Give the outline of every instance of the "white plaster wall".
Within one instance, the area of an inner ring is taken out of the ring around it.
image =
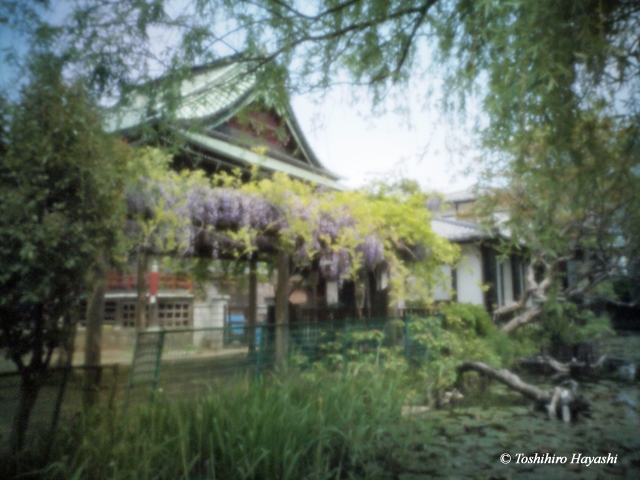
[[[457,299],[459,303],[470,303],[476,305],[484,305],[484,298],[482,288],[482,265],[480,249],[476,245],[466,244],[461,244],[461,261],[457,269],[457,279],[456,283]]]
[[[211,295],[206,302],[197,302],[194,306],[194,329],[205,328],[222,328],[225,324],[225,308],[228,304],[230,296],[225,295]],[[194,331],[194,344],[198,347],[206,346],[215,349],[221,349],[223,345],[223,337],[222,330],[218,331]]]
[[[451,300],[451,279],[452,269],[450,265],[442,265],[442,276],[439,281],[434,287],[432,292],[434,300],[438,301],[442,301]]]
[[[268,283],[258,283],[257,300],[257,322],[259,323],[266,322],[267,314],[268,310],[267,303],[267,299],[275,296],[275,290],[272,284]],[[247,301],[247,307],[248,305],[248,299]]]
[[[512,264],[510,258],[502,262],[503,275],[504,294],[503,305],[505,305],[514,302],[513,285],[513,279]]]
[[[339,302],[339,298],[338,281],[328,281],[326,284],[326,301],[327,305],[334,305]]]

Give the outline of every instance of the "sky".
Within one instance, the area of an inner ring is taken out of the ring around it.
[[[308,95],[300,95],[292,98],[292,106],[302,129],[320,161],[330,170],[344,177],[342,183],[350,187],[357,188],[372,180],[405,178],[417,180],[424,189],[448,193],[464,189],[473,185],[476,180],[475,174],[465,175],[464,170],[475,165],[480,153],[471,147],[472,129],[470,125],[453,124],[433,106],[426,110],[414,106],[425,102],[413,98],[408,112],[398,113],[391,111],[378,115],[371,115],[371,103],[365,98],[351,105],[352,92],[345,88],[333,90],[320,101]],[[419,91],[422,85],[414,83],[412,89]]]
[[[292,106],[302,129],[318,158],[328,169],[342,177],[341,183],[355,189],[375,179],[392,180],[402,178],[417,180],[424,189],[448,193],[464,189],[475,183],[475,175],[464,175],[463,171],[475,165],[480,153],[471,147],[472,137],[470,124],[459,121],[455,124],[440,113],[433,100],[426,99],[424,92],[432,90],[434,86],[427,84],[428,79],[415,79],[401,91],[392,92],[405,108],[403,113],[396,113],[397,102],[388,100],[380,106],[386,112],[373,115],[370,100],[366,94],[343,85],[319,94],[300,94],[292,97]],[[22,43],[22,38],[0,31],[0,49],[6,54],[6,47],[18,52]],[[8,69],[0,68],[0,82],[5,85],[10,79]],[[358,95],[360,99],[354,101],[354,95]]]

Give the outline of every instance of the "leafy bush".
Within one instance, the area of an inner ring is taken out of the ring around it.
[[[410,402],[418,404],[431,403],[437,400],[443,391],[456,381],[456,367],[466,361],[481,361],[496,366],[506,366],[524,354],[532,353],[536,348],[526,337],[518,334],[509,337],[499,332],[484,309],[475,305],[450,303],[441,305],[439,314],[425,317],[410,317],[407,324],[400,320],[389,321],[382,328],[360,331],[338,332],[321,346],[322,358],[314,363],[313,370],[319,372],[340,372],[344,375],[356,376],[363,375],[393,376],[413,391]]]
[[[424,360],[419,371],[422,378],[425,401],[435,401],[444,389],[450,387],[455,381],[457,376],[456,369],[461,363],[468,361],[481,361],[497,367],[510,365],[517,357],[534,352],[536,348],[526,335],[517,334],[509,337],[498,330],[483,307],[469,304],[448,303],[439,305],[439,315],[422,318],[411,318],[409,326],[411,341],[420,346],[412,348],[419,351],[422,347]]]
[[[477,336],[484,337],[494,332],[496,328],[486,310],[483,306],[466,303],[451,302],[442,304],[439,309],[446,321],[446,326],[451,329],[456,331],[465,330],[473,330]]]
[[[545,304],[544,312],[537,335],[539,342],[548,345],[569,346],[581,342],[596,339],[613,333],[609,318],[605,315],[597,316],[589,309],[580,309],[576,304],[564,302],[550,301]]]
[[[476,334],[476,325],[462,321],[461,317],[445,318],[434,316],[424,318],[412,318],[409,327],[412,341],[423,348],[425,352],[425,357],[423,365],[420,370],[425,384],[425,395],[429,401],[435,400],[443,390],[453,384],[456,379],[456,367],[466,361],[481,361],[498,366],[503,362],[493,346],[491,337],[481,337]]]

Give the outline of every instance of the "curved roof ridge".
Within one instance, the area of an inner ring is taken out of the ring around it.
[[[240,112],[242,108],[255,101],[262,101],[267,108],[274,108],[292,134],[301,154],[302,160],[294,162],[298,168],[336,180],[342,178],[325,167],[315,154],[307,140],[296,118],[287,95],[284,102],[270,102],[266,92],[260,92],[258,75],[251,63],[240,56],[233,56],[220,59],[209,64],[199,65],[176,73],[177,91],[175,98],[175,109],[171,111],[172,122],[178,130],[209,135],[203,128],[207,130],[216,128]],[[105,123],[105,129],[114,132],[134,131],[146,123],[154,123],[162,120],[165,105],[162,100],[153,99],[142,91],[134,93],[129,103],[112,109]],[[266,156],[271,156],[276,160],[285,160],[269,150]],[[153,83],[160,85],[162,77]]]

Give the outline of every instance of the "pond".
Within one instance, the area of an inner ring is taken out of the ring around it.
[[[580,382],[580,392],[591,401],[590,415],[580,417],[572,424],[549,420],[546,413],[534,410],[527,399],[495,381],[482,393],[472,398],[465,398],[459,406],[450,409],[428,411],[412,417],[412,426],[397,448],[392,449],[378,465],[380,477],[397,478],[403,480],[435,478],[522,479],[589,479],[624,478],[636,480],[640,478],[640,426],[638,406],[638,382],[625,382],[612,377],[594,382]],[[640,364],[640,335],[626,335],[606,340],[602,345],[602,351],[613,357]],[[588,463],[596,458],[587,457],[600,457],[598,461],[610,461],[606,464]],[[533,457],[534,463],[529,463],[529,457]]]

